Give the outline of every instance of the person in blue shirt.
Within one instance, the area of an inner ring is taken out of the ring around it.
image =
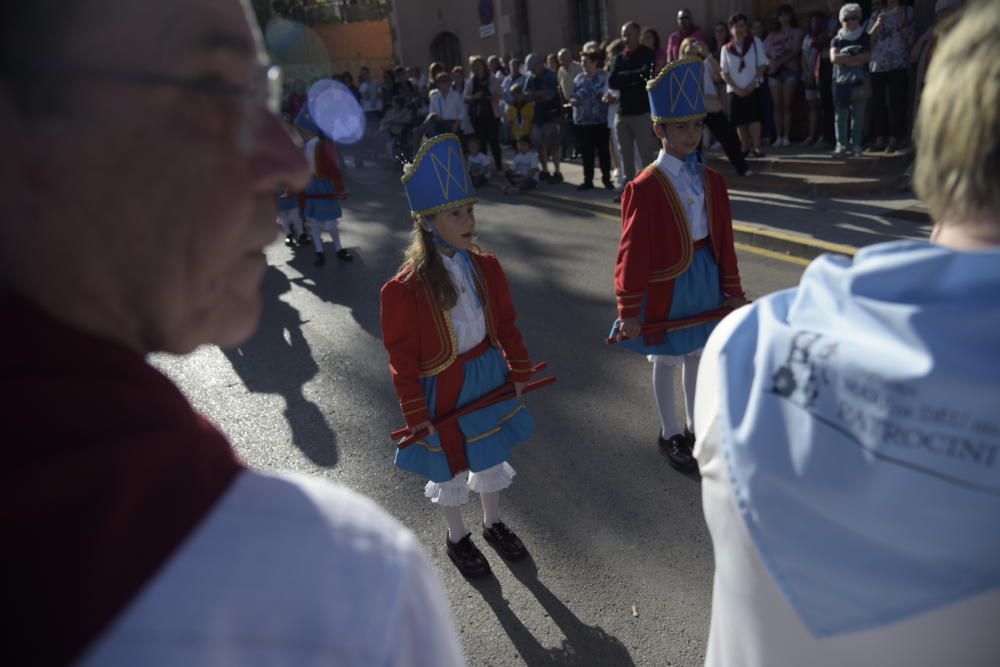
[[[584,70],[574,78],[572,95],[569,102],[573,109],[573,125],[581,147],[584,175],[584,182],[578,186],[578,190],[593,190],[594,162],[595,150],[599,159],[603,185],[609,190],[614,189],[610,176],[610,154],[609,131],[607,122],[608,106],[604,99],[604,95],[608,87],[608,72],[598,66],[602,55],[599,50],[591,50],[582,52],[581,61]]]
[[[543,58],[533,53],[527,56],[525,63],[528,73],[524,86],[524,90],[529,100],[534,103],[534,124],[532,134],[533,142],[538,151],[542,168],[539,178],[552,183],[560,183],[564,181],[559,168],[561,159],[559,117],[561,102],[558,86],[558,79],[556,73],[546,67]],[[548,162],[551,158],[553,165],[553,174],[548,173]]]

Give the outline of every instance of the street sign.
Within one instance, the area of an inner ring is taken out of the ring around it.
[[[479,34],[482,39],[496,34],[496,27],[494,17],[494,11],[493,0],[479,0],[479,7],[478,11],[480,23]]]

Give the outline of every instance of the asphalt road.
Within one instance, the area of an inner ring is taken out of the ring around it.
[[[292,252],[278,243],[268,251],[264,315],[258,334],[236,351],[205,347],[184,358],[157,356],[154,362],[178,382],[196,406],[225,431],[242,457],[255,468],[296,470],[334,480],[373,498],[421,538],[442,575],[470,665],[698,665],[703,662],[711,599],[712,549],[701,511],[699,482],[674,472],[654,446],[658,425],[650,384],[650,366],[643,358],[603,343],[615,315],[612,279],[619,224],[607,217],[487,192],[477,210],[479,241],[502,259],[519,313],[519,324],[535,360],[547,360],[558,384],[525,398],[538,424],[534,438],[518,447],[512,462],[518,473],[513,486],[502,495],[504,520],[523,538],[534,559],[509,566],[479,540],[497,576],[472,585],[459,575],[444,553],[445,525],[438,511],[423,496],[421,479],[393,469],[390,431],[402,424],[379,334],[379,289],[397,267],[411,224],[399,179],[371,169],[347,174],[353,197],[346,203],[341,235],[358,257],[348,265],[331,257],[325,267],[314,267],[311,248]],[[802,266],[740,251],[741,274],[751,298],[796,284]],[[482,521],[477,498],[465,510],[470,528]],[[572,196],[572,186],[562,184],[557,191]]]

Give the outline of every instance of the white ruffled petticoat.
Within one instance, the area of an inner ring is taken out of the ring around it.
[[[678,366],[682,365],[687,357],[701,357],[704,349],[703,347],[692,351],[684,355],[677,355],[655,354],[646,355],[649,362],[672,366]]]
[[[470,490],[479,493],[489,493],[501,491],[511,485],[516,472],[510,464],[506,462],[502,463],[479,472],[473,472],[465,471],[457,475],[451,480],[442,483],[428,482],[425,487],[425,496],[434,503],[444,506],[461,506],[467,504],[470,498]]]

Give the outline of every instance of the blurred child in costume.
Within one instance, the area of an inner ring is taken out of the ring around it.
[[[342,246],[339,231],[339,220],[342,210],[338,200],[346,199],[347,195],[337,154],[333,142],[328,139],[309,114],[308,109],[303,109],[296,122],[306,141],[305,151],[313,176],[305,192],[300,194],[300,199],[303,203],[302,214],[313,241],[316,252],[315,265],[325,265],[325,257],[322,233],[327,232],[331,238],[339,260],[353,261],[352,253]]]
[[[503,557],[514,561],[528,554],[519,538],[499,518],[499,492],[510,485],[515,472],[508,462],[513,446],[533,434],[533,420],[518,398],[531,375],[532,364],[515,321],[516,315],[504,273],[496,257],[473,244],[476,223],[472,208],[477,199],[462,157],[460,139],[452,133],[427,139],[403,174],[403,181],[415,222],[413,237],[398,274],[382,287],[381,316],[383,340],[389,354],[390,370],[405,421],[414,434],[427,427],[430,435],[408,447],[397,449],[395,465],[428,478],[424,495],[441,508],[448,525],[447,554],[464,576],[489,575],[489,564],[473,542],[462,518],[462,508],[469,500],[469,490],[479,492],[484,514],[482,535]],[[518,397],[472,412],[435,430],[431,421],[485,395],[509,381],[513,383]]]
[[[301,215],[299,195],[283,188],[276,193],[277,215],[275,220],[285,235],[285,245],[291,248],[297,247],[301,243],[305,243],[311,240],[305,233]]]
[[[647,86],[654,132],[662,144],[657,160],[626,186],[622,200],[622,232],[615,274],[618,317],[612,331],[624,348],[646,355],[653,365],[653,389],[662,422],[658,443],[676,469],[691,470],[697,467],[692,455],[694,398],[700,353],[716,321],[659,333],[640,335],[642,324],[667,322],[745,303],[733,242],[732,219],[726,184],[721,174],[700,164],[696,150],[702,136],[705,108],[702,94],[703,62],[692,57],[669,63]],[[681,367],[686,411],[686,429],[682,429],[674,408],[676,368]]]

